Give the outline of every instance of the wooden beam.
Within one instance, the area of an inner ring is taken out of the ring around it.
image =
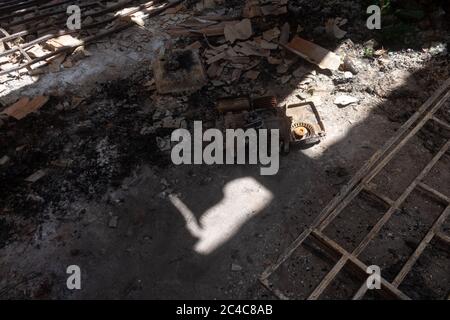
[[[433,196],[441,202],[442,202],[445,204],[450,204],[450,198],[431,187],[426,184],[422,182],[421,181],[418,185],[420,188]]]
[[[380,193],[373,188],[366,185],[363,190],[369,194],[370,194],[374,196],[383,202],[389,207],[393,205],[394,205],[394,200],[393,200],[386,196]]]
[[[444,244],[445,244],[450,246],[450,236],[447,235],[441,232],[437,232],[435,237],[437,237],[435,238]]]
[[[417,248],[408,260],[396,277],[392,283],[395,287],[399,286],[406,276],[411,270],[413,266],[422,254],[427,246],[431,241],[437,232],[450,214],[450,206],[448,206],[442,213],[439,217],[435,222],[432,227],[426,235],[422,240]]]
[[[418,175],[403,193],[377,223],[354,251],[353,253],[356,257],[365,249],[368,244],[378,233],[381,229],[387,222],[394,213],[403,203],[417,186],[425,177],[431,170],[440,159],[448,150],[450,147],[450,140],[449,140]]]
[[[360,288],[353,297],[352,300],[361,300],[364,296],[368,290],[368,285],[367,287],[366,283],[363,283]]]
[[[449,124],[446,122],[440,119],[435,116],[433,116],[432,119],[434,121],[442,127],[446,129],[446,130],[450,130],[450,124]]]
[[[318,230],[313,230],[312,236],[331,251],[341,254],[342,257],[335,266],[324,278],[321,283],[313,292],[310,296],[310,298],[314,299],[319,297],[327,287],[326,283],[331,283],[338,273],[345,265],[348,261],[357,270],[361,279],[366,280],[368,275],[366,272],[368,267],[354,255],[348,252],[333,240],[329,238]],[[395,287],[381,276],[382,294],[402,300],[411,300],[408,296]]]

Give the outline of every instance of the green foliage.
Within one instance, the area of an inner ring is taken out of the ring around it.
[[[372,58],[374,55],[374,49],[370,47],[366,47],[365,49],[364,47],[364,52],[363,54],[365,58]]]

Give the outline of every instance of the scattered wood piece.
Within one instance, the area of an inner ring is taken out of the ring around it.
[[[3,113],[8,115],[18,120],[21,120],[29,114],[36,111],[48,102],[49,97],[45,96],[37,96],[31,100],[27,97],[24,97],[9,107],[4,110]]]
[[[262,16],[262,13],[260,5],[258,0],[247,0],[244,7],[243,12],[243,17],[250,18],[258,17]]]
[[[259,45],[261,49],[274,50],[278,49],[278,44],[271,42],[268,41],[263,39],[260,39],[260,40],[256,42],[260,44]]]
[[[32,58],[38,58],[43,56],[49,53],[49,52],[43,49],[40,45],[36,44],[37,45],[34,45],[30,48],[26,50],[27,54]]]
[[[5,155],[5,157],[4,155],[1,159],[0,157],[0,166],[3,166],[7,164],[10,160],[10,158],[9,157]]]
[[[334,103],[339,106],[344,107],[354,103],[356,103],[360,100],[357,98],[346,95],[342,95],[340,96],[339,96],[335,99]]]
[[[59,72],[62,64],[66,58],[66,54],[64,53],[63,53],[53,57],[49,60],[49,71],[53,73]]]
[[[322,47],[304,39],[296,35],[285,47],[285,48],[312,63],[318,65],[322,69],[337,70],[341,64],[341,58],[336,54]]]
[[[276,28],[273,28],[264,32],[263,33],[263,39],[270,42],[278,38],[281,32],[280,32],[279,28],[275,27]]]
[[[207,74],[210,79],[213,79],[217,77],[219,69],[219,64],[217,63],[212,63],[208,68],[207,70]]]
[[[42,169],[37,171],[25,179],[25,181],[30,183],[34,183],[41,179],[45,176],[47,175],[47,170],[44,170]]]
[[[235,56],[237,57],[227,57],[227,60],[231,61],[234,64],[241,64],[241,65],[250,63],[251,61],[249,57]]]
[[[224,30],[226,26],[230,24],[233,25],[240,21],[224,21],[218,24],[210,25],[202,27],[190,27],[190,28],[179,26],[168,29],[167,31],[170,35],[175,36],[189,36],[202,35],[208,37],[216,36],[220,36],[224,35]]]
[[[174,7],[166,9],[163,14],[175,14],[181,11],[185,8],[183,3],[180,4]]]
[[[328,19],[326,23],[325,27],[327,34],[332,36],[336,38],[336,39],[340,39],[344,38],[347,33],[347,32],[339,28],[342,26],[347,22],[345,19],[339,18],[335,18],[333,19]]]
[[[70,35],[64,35],[49,40],[45,43],[45,47],[46,47],[52,50],[56,50],[61,48],[64,47],[74,47],[82,45],[83,42],[81,40],[77,39]]]
[[[290,36],[290,24],[287,22],[282,26],[279,41],[280,44],[285,45],[289,42]]]
[[[231,76],[231,81],[234,82],[239,80],[242,74],[242,70],[240,69],[234,69]]]
[[[277,58],[270,56],[268,58],[267,56],[268,63],[274,65],[278,65],[282,63],[282,59],[281,58]]]
[[[270,55],[270,50],[264,49],[262,49],[255,43],[247,41],[248,42],[242,42],[238,44],[240,45],[235,46],[234,49],[235,51],[242,54],[246,56],[256,56],[269,57]]]
[[[156,80],[152,79],[150,80],[144,84],[144,87],[147,89],[145,90],[151,91],[156,90],[156,86],[155,81]]]
[[[287,8],[286,6],[268,5],[264,5],[266,6],[261,6],[261,11],[264,16],[275,15],[275,16],[280,15],[287,14],[288,12]]]
[[[130,15],[130,21],[135,23],[137,25],[141,27],[144,27],[145,26],[145,22],[142,17],[136,15],[132,15],[131,17]]]
[[[255,70],[249,70],[251,71],[247,71],[244,75],[245,78],[252,80],[256,80],[259,76],[260,72]]]
[[[249,39],[252,35],[253,34],[252,25],[250,19],[245,19],[240,22],[236,24],[232,25],[230,24],[225,26],[224,31],[224,33],[226,40],[233,44],[236,40],[245,40]]]
[[[224,52],[220,52],[222,53],[216,54],[216,55],[212,57],[207,60],[207,64],[212,64],[221,60],[225,58],[226,57],[226,53]]]
[[[63,63],[64,64],[62,64],[64,68],[72,68],[74,64],[72,59],[71,58],[67,58]]]
[[[186,47],[186,49],[196,50],[201,48],[202,46],[202,45],[199,41],[195,41],[195,42]]]

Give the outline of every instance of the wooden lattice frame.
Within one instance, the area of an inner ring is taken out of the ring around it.
[[[382,228],[413,191],[418,189],[429,194],[438,202],[446,206],[392,282],[382,278],[381,284],[382,288],[381,293],[387,297],[406,300],[411,299],[398,288],[433,238],[450,246],[450,237],[440,232],[440,228],[450,214],[450,198],[426,184],[422,181],[440,159],[450,150],[450,139],[443,145],[439,151],[427,165],[415,178],[396,201],[375,191],[370,187],[370,183],[393,158],[424,126],[428,121],[433,121],[446,130],[450,130],[450,124],[436,117],[436,113],[450,97],[450,79],[448,79],[419,109],[398,131],[396,135],[389,140],[382,149],[378,150],[372,157],[331,202],[327,206],[315,220],[311,226],[302,232],[273,265],[266,269],[260,278],[260,282],[281,299],[289,299],[286,295],[272,284],[269,279],[277,270],[294,252],[301,245],[308,239],[316,242],[329,252],[340,257],[331,269],[307,298],[313,300],[319,298],[344,267],[350,265],[355,275],[362,279],[367,278],[366,271],[367,267],[358,257],[368,245],[378,234]],[[349,252],[333,240],[326,236],[323,232],[343,210],[363,191],[372,195],[385,203],[389,208],[365,237],[353,251]],[[353,299],[362,299],[368,290],[364,280],[359,290],[354,294]]]

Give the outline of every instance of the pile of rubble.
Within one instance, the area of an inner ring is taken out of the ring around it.
[[[278,102],[276,97],[270,93],[255,95],[252,89],[238,94],[233,85],[243,83],[254,84],[269,67],[275,70],[275,78],[280,85],[284,85],[292,80],[300,82],[299,86],[307,89],[309,72],[303,65],[292,72],[288,72],[301,58],[327,72],[338,72],[348,79],[358,72],[349,57],[339,55],[299,36],[303,29],[300,24],[290,23],[286,18],[288,1],[282,0],[261,1],[248,0],[243,7],[224,8],[213,1],[202,1],[195,6],[202,13],[186,15],[184,21],[168,28],[168,33],[173,37],[173,42],[162,50],[153,65],[154,80],[149,84],[159,94],[191,94],[205,87],[210,91],[219,88],[225,93],[216,100],[217,112],[221,115],[216,126],[222,129],[235,128],[275,128],[281,130],[283,150],[288,151],[291,143],[312,144],[319,142],[325,135],[325,127],[319,114],[312,101],[290,104]],[[343,38],[346,32],[339,28],[346,24],[346,19],[338,18],[327,20],[326,29],[328,34],[337,39]],[[344,106],[357,102],[355,98],[341,95],[336,101],[337,105]],[[181,4],[173,9],[178,13],[183,13],[187,10]]]
[[[0,76],[21,74],[25,71],[34,76],[50,72],[58,72],[62,69],[71,68],[81,59],[91,54],[84,47],[135,25],[143,26],[143,18],[159,14],[181,2],[177,1],[166,3],[162,1],[154,1],[146,2],[142,0],[100,1],[85,3],[70,3],[64,0],[60,0],[44,4],[34,1],[22,2],[15,5],[5,4],[0,6],[0,23],[3,36],[0,40]],[[76,10],[69,10],[71,5],[75,5],[80,12],[79,25],[71,26],[78,17],[73,17],[67,13],[76,13]]]

